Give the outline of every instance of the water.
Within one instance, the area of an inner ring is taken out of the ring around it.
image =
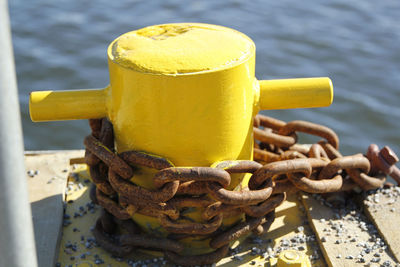
[[[341,151],[345,154],[364,152],[371,141],[381,145],[389,145],[400,154],[400,105],[400,2],[395,0],[381,1],[350,1],[346,0],[322,1],[186,1],[168,0],[146,1],[91,1],[87,0],[75,1],[38,0],[33,2],[16,0],[9,1],[24,134],[25,148],[29,150],[60,149],[75,149],[83,147],[82,140],[90,131],[86,121],[32,123],[29,118],[28,105],[28,93],[34,90],[90,88],[102,88],[109,83],[106,56],[106,48],[111,41],[123,33],[149,25],[172,22],[199,22],[223,25],[239,30],[252,38],[257,46],[256,76],[260,79],[329,76],[333,81],[335,89],[334,104],[327,108],[268,111],[267,114],[287,121],[299,119],[325,124],[337,132],[341,140]],[[314,141],[306,138],[304,142]]]

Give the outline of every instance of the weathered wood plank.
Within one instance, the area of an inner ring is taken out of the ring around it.
[[[360,209],[351,200],[346,207],[341,209],[333,209],[323,204],[322,197],[318,200],[308,195],[304,194],[303,201],[309,220],[316,234],[326,261],[329,266],[364,266],[369,263],[369,266],[379,266],[385,262],[389,262],[394,265],[395,259],[385,245],[383,240],[380,240],[379,234],[375,228],[360,211]]]
[[[378,230],[381,235],[387,243],[389,248],[393,254],[396,258],[399,263],[400,261],[400,232],[397,225],[400,221],[400,187],[393,187],[386,189],[380,189],[375,192],[371,194],[363,201],[363,205],[366,213]]]
[[[53,153],[50,151],[46,153],[31,153],[25,155],[25,162],[27,173],[28,186],[34,226],[35,240],[39,266],[43,267],[54,266],[57,254],[63,216],[63,204],[67,178],[70,169],[69,160],[72,157],[81,157],[84,151],[65,151],[62,153]]]

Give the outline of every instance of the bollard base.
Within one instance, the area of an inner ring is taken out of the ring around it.
[[[102,263],[117,267],[123,263],[129,266],[140,266],[140,264],[147,264],[147,266],[175,266],[167,260],[163,253],[147,250],[136,250],[128,256],[123,258],[114,257],[97,245],[92,233],[93,227],[101,212],[101,207],[92,205],[89,196],[89,189],[91,184],[86,182],[89,177],[86,169],[86,165],[74,164],[75,169],[69,176],[66,198],[65,216],[59,252],[56,261],[62,266],[70,265],[77,266],[96,266]],[[263,265],[280,254],[276,252],[284,240],[288,240],[300,234],[312,235],[311,229],[306,225],[304,225],[305,215],[302,206],[298,201],[295,195],[291,195],[289,199],[276,209],[276,218],[268,233],[260,236],[250,235],[247,239],[243,238],[232,243],[228,253],[225,257],[216,264],[216,266],[246,266],[250,264]],[[314,254],[318,249],[318,244],[314,241],[299,245],[305,254],[309,256]],[[324,265],[322,259],[322,255],[320,255],[319,260],[315,262]],[[302,233],[296,230],[303,227]]]

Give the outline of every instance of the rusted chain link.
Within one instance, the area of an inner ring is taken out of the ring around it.
[[[271,220],[273,221],[275,218],[275,214],[271,214],[270,216],[266,216],[254,218],[249,217],[247,220],[236,225],[230,229],[224,232],[213,238],[210,242],[210,247],[215,249],[220,248],[224,246],[234,240],[236,240],[242,236],[249,233],[257,227],[266,223]]]
[[[302,121],[298,120],[296,121],[292,121],[286,124],[282,127],[280,128],[278,132],[280,135],[287,136],[292,134],[296,132],[302,132],[307,133],[313,135],[322,137],[326,139],[328,143],[332,145],[335,149],[339,149],[339,141],[338,137],[334,131],[327,127],[317,124],[305,121]]]
[[[374,146],[370,147],[366,157],[360,154],[343,157],[338,150],[339,140],[335,132],[325,126],[303,121],[293,121],[289,123],[262,115],[257,115],[254,120],[254,134],[255,140],[254,157],[256,161],[224,161],[213,164],[212,167],[194,167],[188,168],[176,167],[167,159],[141,151],[127,151],[119,154],[115,153],[112,124],[106,119],[89,120],[92,134],[85,138],[86,151],[85,156],[91,176],[96,188],[90,191],[91,198],[105,209],[96,224],[94,234],[100,245],[115,255],[122,256],[129,254],[137,247],[149,248],[163,251],[168,259],[180,265],[197,265],[214,263],[226,255],[230,242],[250,233],[261,234],[267,232],[275,217],[275,209],[286,199],[286,195],[300,190],[312,193],[326,193],[350,190],[357,187],[367,190],[381,187],[385,181],[384,174],[390,175],[400,183],[400,170],[394,165],[398,160],[397,156],[387,147],[380,150]],[[138,226],[130,218],[137,213],[156,218],[162,227],[170,233],[169,238],[150,237],[141,234]],[[191,236],[202,236],[210,241],[209,245],[216,251],[204,255],[188,256],[181,254],[183,249],[178,240]],[[130,181],[139,165],[157,170],[153,178],[153,189],[144,188],[135,184]],[[228,190],[232,188],[230,174],[247,173],[251,174],[248,186],[237,190]],[[321,141],[310,146],[297,144],[297,131],[323,137]],[[183,215],[187,208],[195,208],[201,211],[202,222],[194,222]],[[223,218],[246,214],[246,219],[231,227],[222,225]],[[116,224],[128,229],[128,235],[115,235]]]
[[[119,195],[124,197],[124,200],[131,204],[136,205],[140,205],[144,202],[152,202],[156,203],[165,202],[172,198],[178,190],[179,182],[178,180],[170,182],[168,182],[162,187],[158,190],[148,190],[142,187],[135,185],[119,176],[119,175],[111,170],[110,169],[108,177],[111,184],[115,191],[119,193]]]
[[[87,149],[93,154],[101,160],[112,170],[127,180],[133,176],[133,169],[123,160],[117,155],[110,150],[98,140],[94,137],[89,135],[85,138],[84,143]],[[87,164],[90,166],[90,163]]]
[[[274,210],[277,207],[286,199],[286,193],[282,193],[274,195],[267,200],[262,203],[258,205],[254,205],[246,206],[242,207],[241,210],[251,217],[262,217]]]
[[[232,205],[247,205],[256,204],[266,200],[270,197],[272,193],[272,189],[271,184],[267,187],[259,190],[250,190],[246,189],[239,191],[232,191],[224,189],[222,185],[214,182],[206,184],[208,190],[211,196],[215,199],[225,204]],[[215,167],[224,169],[227,173],[254,173],[263,166],[257,162],[251,161],[225,161],[216,165]]]
[[[161,215],[160,220],[161,225],[168,231],[172,233],[186,234],[197,235],[206,235],[214,232],[220,227],[222,222],[223,216],[222,214],[218,214],[206,222],[200,223],[196,223],[190,222],[180,223],[170,219],[167,215]]]
[[[100,205],[105,208],[108,212],[115,216],[116,218],[124,220],[129,219],[130,217],[129,213],[117,203],[103,193],[100,188],[97,188],[96,193],[96,199],[99,204]]]
[[[115,231],[107,231],[103,224],[113,225],[115,230],[116,223],[107,214],[107,212],[103,212],[101,217],[97,221],[93,233],[98,243],[104,248],[112,253],[116,256],[124,256],[132,252],[135,247],[157,250],[168,251],[179,253],[184,249],[183,245],[176,241],[170,239],[164,238],[159,238],[151,237],[147,235],[140,234],[133,232],[131,227],[125,229],[129,234],[118,235],[120,236],[112,235]],[[118,224],[124,228],[126,224]],[[130,224],[133,222],[131,220]]]
[[[399,185],[400,183],[400,169],[394,165],[400,160],[397,156],[390,148],[386,146],[380,150],[376,144],[371,144],[368,149],[367,154],[368,159],[371,161],[371,172],[375,173],[377,170],[381,170],[383,172],[387,175],[391,176]]]

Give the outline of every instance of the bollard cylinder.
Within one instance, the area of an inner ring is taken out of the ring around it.
[[[252,159],[253,140],[252,135],[252,118],[258,111],[256,97],[259,86],[255,76],[255,45],[248,37],[236,31],[222,27],[197,24],[179,25],[165,25],[150,27],[123,35],[110,44],[108,51],[109,70],[110,76],[109,99],[107,106],[109,117],[114,127],[116,147],[119,152],[132,150],[145,151],[170,159],[176,166],[211,166],[214,162],[231,159]],[[153,170],[140,167],[132,179],[134,183],[147,188],[153,188]],[[133,219],[145,229],[150,232],[158,228],[158,220],[141,214],[134,214]],[[186,253],[197,253],[201,247],[208,247],[208,241],[202,242],[190,238],[186,242]],[[233,175],[229,189],[235,189],[241,181],[246,187],[249,177],[242,175]],[[201,222],[200,212],[196,207],[195,211],[185,215]],[[237,216],[223,222],[229,225],[243,217]]]
[[[255,46],[252,40],[240,32],[221,26],[193,23],[178,23],[152,26],[124,34],[119,37],[110,44],[107,51],[110,77],[110,85],[101,90],[59,91],[32,92],[30,98],[30,113],[33,121],[100,118],[107,116],[113,124],[117,153],[132,150],[143,151],[169,159],[176,166],[186,167],[193,166],[210,166],[217,161],[230,160],[251,160],[253,149],[252,121],[255,114],[261,109],[273,109],[329,106],[333,97],[332,83],[328,77],[267,81],[258,81],[255,76]],[[140,186],[150,189],[154,188],[152,178],[156,171],[138,166],[131,181]],[[148,232],[153,232],[160,227],[157,219],[138,214],[132,218]],[[240,185],[247,186],[249,175],[233,175],[228,189],[234,190]],[[193,242],[189,240],[189,246],[207,247],[207,242]],[[201,221],[200,212],[196,211],[191,216],[194,220]],[[235,223],[241,217],[237,217],[229,221],[225,220],[224,225]]]
[[[108,104],[108,115],[114,126],[117,150],[121,152],[128,150],[147,151],[169,159],[177,166],[209,166],[217,161],[232,159],[252,159],[252,117],[258,110],[255,106],[255,92],[259,87],[254,75],[255,63],[255,47],[253,42],[243,34],[223,27],[198,24],[179,25],[165,25],[150,27],[123,35],[114,41],[108,49],[110,80],[110,100]],[[236,187],[237,182],[231,185]]]

